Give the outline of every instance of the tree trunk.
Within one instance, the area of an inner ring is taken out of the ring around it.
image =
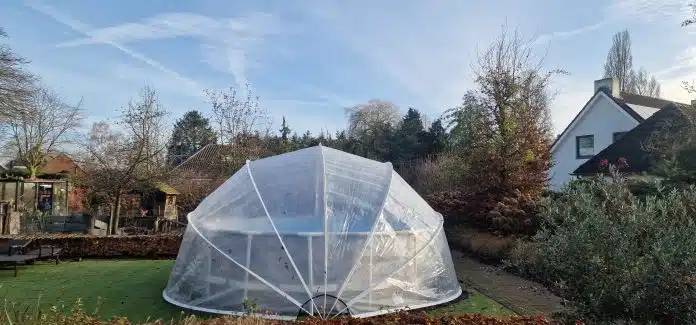
[[[113,230],[115,210],[115,205],[111,204],[110,209],[110,213],[108,227],[107,235],[109,235],[113,234]]]
[[[37,167],[33,166],[27,166],[28,169],[30,174],[29,177],[29,179],[35,179],[37,175],[38,169]]]
[[[116,198],[115,214],[114,221],[114,234],[116,234],[116,230],[117,230],[119,226],[120,214],[121,207],[121,203],[122,197],[121,199],[121,194],[119,193]]]

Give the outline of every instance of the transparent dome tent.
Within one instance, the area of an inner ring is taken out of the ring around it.
[[[444,231],[442,216],[431,208],[393,169],[391,163],[381,163],[320,145],[255,161],[250,161],[204,200],[188,217],[188,225],[174,266],[163,294],[165,300],[180,307],[210,313],[237,315],[258,311],[262,317],[292,320],[302,313],[323,318],[346,313],[354,317],[367,317],[401,310],[428,307],[456,299],[463,293],[456,276]]]

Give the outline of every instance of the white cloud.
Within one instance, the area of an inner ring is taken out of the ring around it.
[[[94,44],[131,44],[139,42],[185,37],[191,37],[200,42],[201,60],[216,69],[230,73],[234,76],[236,85],[241,89],[247,81],[247,69],[250,53],[268,36],[279,32],[278,23],[273,16],[265,13],[253,12],[246,15],[234,18],[214,18],[193,13],[172,12],[159,14],[139,22],[130,22],[108,27],[91,30],[85,33],[87,37],[62,43],[58,47],[69,47]]]
[[[157,61],[120,44],[121,43],[108,39],[102,39],[101,43],[109,45],[117,49],[135,59],[145,63],[154,68],[181,81],[182,85],[190,89],[202,89],[196,82],[172,70],[167,68]],[[88,37],[93,37],[94,32],[90,26],[76,19],[71,18],[54,9],[54,8],[31,1],[27,1],[26,4],[33,9],[50,17],[57,22],[66,26]]]
[[[535,45],[545,44],[553,40],[561,39],[565,39],[580,35],[588,32],[596,30],[606,25],[608,21],[604,20],[599,22],[568,31],[560,31],[544,34],[537,37],[534,42]]]

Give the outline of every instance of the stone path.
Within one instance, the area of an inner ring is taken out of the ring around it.
[[[452,257],[459,279],[469,286],[495,300],[520,315],[537,315],[542,314],[547,315],[564,310],[563,300],[541,285],[507,272],[497,267],[481,263],[464,255],[464,254],[453,249]]]

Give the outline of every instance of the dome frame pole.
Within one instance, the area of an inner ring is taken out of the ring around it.
[[[374,284],[369,288],[365,290],[352,299],[346,303],[346,307],[342,310],[335,315],[339,315],[346,310],[352,306],[355,302],[363,297],[375,288],[394,275],[402,270],[407,266],[428,248],[441,233],[442,233],[443,229],[444,221],[441,221],[436,231],[430,239],[408,260],[398,268],[385,277],[385,278]]]
[[[279,294],[287,299],[292,303],[297,306],[302,310],[307,311],[302,307],[301,303],[285,292],[272,284],[265,279],[237,261],[226,253],[204,236],[196,226],[194,222],[189,217],[189,222],[188,224],[196,233],[202,239],[209,245],[216,250],[226,258],[245,271],[256,278],[261,282]]]
[[[283,240],[272,218],[269,213],[267,208],[254,179],[251,169],[249,160],[247,160],[245,165],[251,181],[255,191],[261,203],[263,209],[268,218],[269,221],[280,242],[282,247],[286,254],[296,274],[304,288],[310,300],[312,297],[311,292],[308,287],[302,275],[296,265],[293,258],[290,254],[288,249]],[[312,299],[312,305],[314,302]]]
[[[394,170],[391,162],[386,162],[385,165],[389,173],[389,178],[382,202],[378,210],[374,221],[370,229],[370,232],[367,239],[360,252],[360,254],[355,263],[345,278],[337,294],[337,298],[330,310],[329,314],[333,311],[337,303],[340,299],[348,282],[356,271],[359,264],[369,247],[372,248],[371,242],[373,241],[375,229],[382,219],[383,211],[389,196],[393,179]],[[372,256],[370,255],[370,261],[369,269],[371,275],[372,265]]]

